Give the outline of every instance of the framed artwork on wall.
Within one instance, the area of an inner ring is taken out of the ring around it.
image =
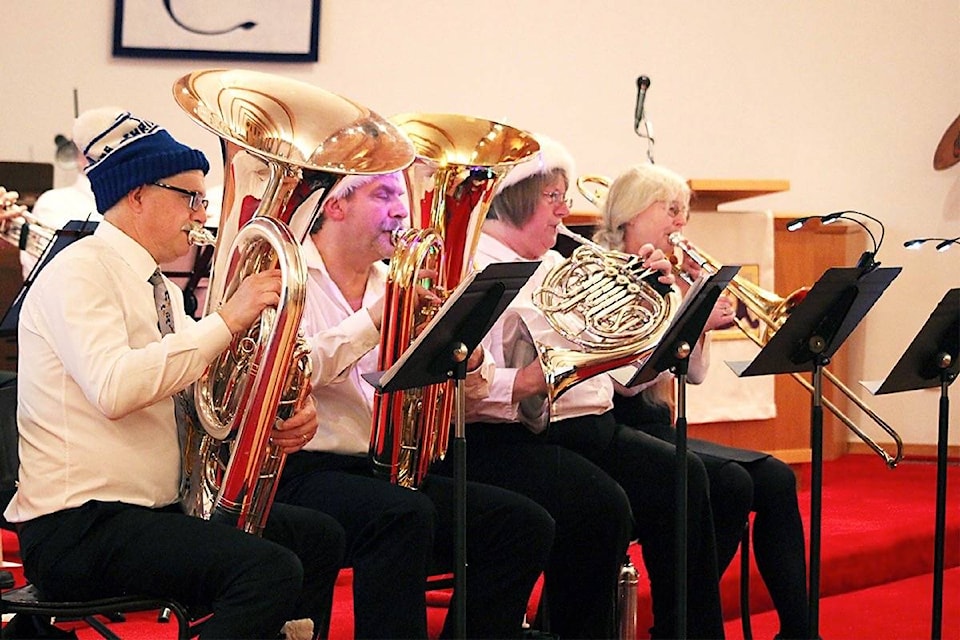
[[[115,0],[113,51],[115,57],[267,61],[277,62],[318,62],[320,0],[171,0]]]

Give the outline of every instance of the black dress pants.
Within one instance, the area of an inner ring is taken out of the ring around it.
[[[653,638],[676,638],[677,611],[675,558],[676,540],[676,450],[674,446],[635,429],[616,423],[612,411],[602,415],[586,416],[551,423],[547,432],[549,440],[578,452],[604,470],[622,486],[630,500],[636,525],[636,533],[650,580],[654,614]],[[697,456],[687,452],[688,489],[687,504],[687,635],[691,638],[722,638],[724,633],[720,600],[715,536],[709,494],[709,485],[704,464]]]
[[[547,443],[545,437],[535,435],[518,424],[475,424],[466,425],[466,468],[469,479],[504,487],[529,497],[544,507],[556,522],[555,540],[545,573],[545,586],[549,615],[548,630],[562,638],[610,638],[616,636],[615,601],[617,576],[632,534],[633,522],[628,499],[622,488],[601,469],[573,451]],[[453,473],[449,457],[441,468],[444,473]]]
[[[333,592],[344,549],[344,531],[329,516],[310,510],[274,504],[262,539],[229,526],[184,515],[176,504],[163,509],[91,501],[80,507],[51,514],[22,524],[19,528],[25,574],[49,599],[84,600],[133,593],[170,597],[194,611],[214,613],[203,629],[203,638],[274,638],[288,619],[313,618],[316,633],[327,635]]]
[[[766,453],[725,446],[698,439],[689,439],[689,447],[704,463],[710,483],[717,542],[718,564],[721,576],[733,558],[740,543],[743,528],[751,511],[755,513],[752,532],[753,549],[758,568],[773,602],[780,621],[780,638],[808,638],[808,599],[804,532],[797,497],[796,476],[787,464]],[[616,396],[615,413],[619,421],[671,443],[676,441],[676,432],[671,423],[671,413],[668,407],[645,402],[641,395],[629,397]]]
[[[301,451],[288,457],[276,500],[324,511],[340,521],[347,534],[346,565],[353,567],[355,634],[357,638],[427,638],[425,598],[426,578],[433,572],[454,569],[455,520],[455,488],[452,479],[430,473],[419,490],[404,488],[372,475],[369,461],[363,457]],[[530,593],[546,562],[553,538],[554,524],[550,515],[530,499],[499,488],[471,482],[466,487],[466,545],[467,565],[466,630],[469,638],[520,637],[521,625]],[[454,616],[448,614],[442,636],[452,636]],[[453,593],[452,612],[462,594]]]

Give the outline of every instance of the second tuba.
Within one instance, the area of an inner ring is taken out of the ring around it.
[[[413,161],[413,145],[395,126],[363,106],[309,84],[269,74],[242,70],[200,70],[182,77],[174,85],[174,99],[196,122],[220,137],[224,158],[224,194],[204,313],[209,314],[232,295],[246,276],[278,267],[283,275],[280,305],[266,310],[248,331],[235,336],[228,348],[208,367],[193,389],[198,423],[190,429],[184,451],[181,503],[185,512],[201,518],[223,522],[253,534],[262,533],[286,456],[270,443],[270,432],[277,420],[291,416],[309,394],[309,350],[299,333],[307,275],[300,247],[331,189],[347,174],[384,174],[402,169]]]
[[[414,143],[417,158],[404,172],[410,201],[411,228],[395,236],[395,252],[390,261],[384,305],[378,368],[384,371],[394,364],[417,336],[419,328],[436,308],[418,308],[416,287],[421,286],[436,291],[441,298],[457,286],[470,271],[484,219],[499,184],[512,166],[539,152],[539,145],[529,133],[497,122],[455,114],[407,114],[390,118]],[[431,464],[445,455],[452,415],[454,390],[452,380],[421,388],[375,394],[369,455],[375,473],[402,487],[418,488]],[[420,272],[427,269],[436,276],[427,282]]]

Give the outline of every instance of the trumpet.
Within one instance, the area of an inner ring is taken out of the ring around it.
[[[805,287],[796,290],[784,298],[765,290],[740,276],[735,276],[726,290],[746,307],[759,321],[761,325],[757,331],[741,318],[736,319],[737,327],[750,339],[762,349],[783,324],[793,310],[803,299],[809,289]],[[832,373],[824,367],[822,375],[894,440],[896,451],[893,456],[871,438],[851,419],[830,400],[823,398],[821,403],[849,429],[881,457],[890,469],[895,468],[903,458],[903,443],[899,434]],[[710,256],[692,244],[677,231],[670,236],[670,243],[697,264],[708,274],[716,273],[722,265]],[[599,208],[611,184],[611,180],[605,176],[585,175],[576,180],[578,189],[586,199]],[[796,380],[809,392],[815,391],[813,385],[798,373],[791,373],[792,377]],[[675,276],[690,282],[692,278],[678,265],[674,265]]]
[[[743,318],[735,318],[736,324],[746,336],[761,348],[767,344],[777,330],[781,327],[795,307],[803,300],[810,288],[803,287],[782,298],[739,276],[735,276],[725,290],[743,304],[761,324],[757,331]],[[890,469],[895,468],[903,458],[903,445],[900,435],[829,370],[824,367],[822,371],[824,377],[895,441],[896,451],[892,456],[868,435],[840,409],[827,398],[822,398],[823,405],[876,453],[881,457]],[[696,263],[708,274],[716,273],[721,265],[716,260],[693,245],[678,231],[669,236],[670,243]],[[797,372],[790,375],[809,392],[814,392],[814,386]],[[690,282],[689,276],[679,265],[675,265],[675,275]]]
[[[0,185],[0,212],[4,218],[0,223],[0,238],[18,247],[34,258],[39,259],[58,231],[33,216],[24,205],[18,204],[19,194],[15,191],[9,191]]]

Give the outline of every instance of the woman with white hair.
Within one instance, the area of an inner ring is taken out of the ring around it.
[[[539,135],[540,157],[513,170],[505,180],[488,213],[474,263],[480,268],[494,262],[538,260],[542,263],[483,341],[497,363],[488,398],[468,402],[467,467],[470,478],[510,488],[540,501],[538,481],[552,470],[540,451],[556,448],[564,455],[589,461],[603,479],[613,479],[627,498],[634,524],[626,532],[639,540],[653,596],[654,624],[651,633],[654,638],[678,637],[678,603],[676,599],[674,470],[675,446],[617,422],[613,414],[613,384],[608,375],[596,375],[571,388],[554,405],[548,421],[539,419],[547,383],[526,335],[541,344],[568,349],[577,347],[555,332],[544,315],[532,302],[532,293],[543,281],[549,271],[565,259],[553,249],[558,227],[570,212],[567,191],[574,174],[572,158],[560,144]],[[705,472],[702,461],[688,454],[690,496],[687,515],[687,636],[691,638],[718,638],[723,636],[713,527]],[[594,515],[599,505],[582,499],[584,488],[574,488],[566,497],[566,507],[584,505],[565,522],[574,530],[596,532],[582,547],[592,552],[612,546],[611,528],[621,526],[608,515]],[[611,630],[598,621],[588,628],[576,626],[579,613],[576,594],[559,603],[553,592],[549,592],[552,631],[563,637],[611,637]],[[590,579],[596,599],[612,596],[621,555],[595,561]],[[670,264],[651,246],[640,254],[649,267],[666,272],[660,282],[671,284]],[[567,617],[567,629],[556,629],[556,615]],[[557,537],[560,541],[563,527],[555,511],[550,511],[557,521]],[[583,552],[565,550],[575,557]]]
[[[804,535],[797,497],[795,476],[787,464],[768,454],[724,446],[691,438],[687,445],[704,463],[709,478],[719,566],[721,575],[733,559],[750,512],[754,511],[753,548],[758,567],[780,618],[780,638],[808,638],[807,598]],[[685,226],[689,217],[690,188],[681,176],[663,166],[643,164],[629,168],[614,180],[603,203],[601,224],[593,239],[610,249],[636,254],[644,245],[652,244],[666,253],[674,251],[668,237]],[[674,387],[674,374],[665,372],[644,388],[625,389],[619,386],[615,402],[615,413],[619,421],[670,443],[676,442],[671,409]],[[704,380],[709,364],[710,330],[732,326],[735,306],[721,295],[691,356],[687,380],[697,385]],[[699,276],[700,267],[686,257],[682,267],[694,277]]]

